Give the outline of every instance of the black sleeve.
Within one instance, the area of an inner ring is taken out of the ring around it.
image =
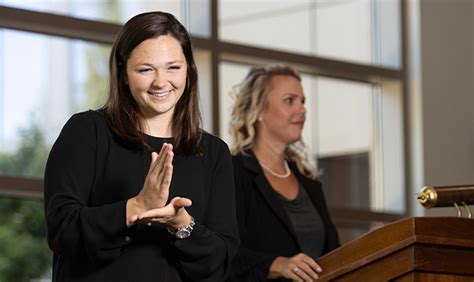
[[[97,140],[99,135],[104,133],[93,117],[94,113],[90,112],[75,115],[67,122],[52,148],[47,162],[44,180],[44,193],[45,213],[49,246],[55,253],[61,256],[85,256],[94,262],[110,260],[120,255],[122,247],[128,243],[126,220],[126,200],[108,205],[93,207],[88,206],[88,202],[95,177],[97,153]]]
[[[250,282],[257,281],[266,281],[269,272],[270,266],[275,258],[278,257],[276,255],[259,252],[254,251],[246,247],[249,236],[247,231],[246,222],[247,214],[249,211],[247,204],[247,200],[248,194],[252,188],[252,178],[244,167],[241,157],[234,157],[234,170],[237,219],[241,243],[236,256],[233,262],[231,276],[228,281],[246,281]]]
[[[224,281],[226,276],[229,271],[231,262],[237,250],[239,243],[235,211],[234,189],[233,168],[230,153],[226,144],[219,140],[214,140],[211,149],[212,158],[216,160],[213,165],[211,180],[211,186],[205,222],[196,222],[194,229],[189,238],[182,240],[175,240],[174,245],[177,251],[179,260],[185,274],[194,281]]]

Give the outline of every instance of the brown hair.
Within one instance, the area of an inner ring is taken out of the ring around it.
[[[130,19],[121,30],[112,48],[109,63],[110,80],[109,85],[109,96],[103,108],[107,122],[112,129],[122,140],[136,149],[145,151],[150,149],[140,121],[141,114],[128,86],[125,81],[126,75],[126,64],[133,49],[143,41],[165,35],[173,36],[181,45],[187,64],[187,77],[185,90],[176,105],[171,125],[174,139],[174,151],[189,154],[200,153],[199,143],[201,136],[201,117],[199,108],[198,85],[198,75],[193,55],[190,37],[183,25],[171,14],[163,12],[150,12],[137,15]]]
[[[301,82],[301,77],[295,69],[289,66],[281,64],[273,64],[262,67],[253,67],[242,82],[234,88],[235,103],[232,112],[230,127],[230,132],[233,139],[232,154],[242,153],[246,155],[246,151],[252,148],[256,136],[258,117],[266,103],[268,95],[271,89],[272,77],[280,75],[293,77]],[[287,159],[294,161],[302,174],[314,180],[317,176],[317,171],[316,166],[306,153],[305,146],[302,140],[298,140],[287,147],[285,154]]]

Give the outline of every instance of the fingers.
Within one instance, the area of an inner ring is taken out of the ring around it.
[[[157,177],[162,173],[165,166],[165,164],[171,164],[172,162],[173,157],[172,150],[172,145],[167,143],[164,143],[162,147],[155,163],[150,169],[150,174],[156,177]],[[153,152],[152,154],[152,159],[153,157]]]
[[[151,161],[149,170],[145,180],[145,183],[139,196],[144,206],[144,210],[148,210],[165,206],[165,205],[168,200],[170,184],[171,184],[173,172],[173,165],[172,163],[174,155],[172,150],[173,146],[167,143],[164,143],[158,155],[155,151],[151,153]]]
[[[172,162],[174,155],[172,149],[173,148],[171,144],[165,143],[164,143],[161,151],[160,152],[161,158],[159,163],[157,173],[158,171],[158,177],[159,177],[163,178],[166,171],[167,166],[172,166]]]
[[[311,275],[307,273],[306,273],[304,269],[296,266],[292,269],[292,273],[293,273],[295,278],[292,279],[296,279],[298,281],[312,281],[318,278],[316,277],[317,278],[311,277]]]
[[[138,219],[138,215],[134,215],[130,217],[127,222],[127,227],[129,227],[135,224],[139,221]]]
[[[138,221],[156,221],[162,223],[166,223],[174,220],[179,214],[181,210],[192,205],[192,201],[187,198],[178,197],[174,197],[169,204],[161,208],[149,210],[138,215]]]
[[[156,152],[152,152],[151,155],[151,161],[148,173],[150,174],[151,171],[155,168],[157,164],[158,154]]]
[[[192,205],[192,201],[190,199],[186,198],[178,197],[174,197],[171,202],[169,203],[173,205],[175,209],[177,209],[191,206]]]
[[[301,253],[291,258],[290,257],[290,261],[287,265],[287,274],[288,278],[293,279],[297,281],[312,281],[318,279],[319,277],[318,273],[322,271],[321,267],[316,262],[316,261],[304,253]]]
[[[311,269],[317,273],[320,273],[322,270],[320,266],[315,260],[310,257],[305,255],[306,256],[302,259],[311,267]]]
[[[163,168],[159,175],[160,183],[159,182],[160,187],[165,188],[169,188],[170,183],[171,183],[173,171],[173,166],[170,160],[170,163],[166,163]],[[171,161],[173,156],[171,154]]]
[[[317,273],[312,270],[309,266],[305,264],[301,264],[299,268],[298,266],[293,267],[292,271],[298,279],[302,279],[304,281],[312,281],[318,279],[318,277]]]
[[[153,219],[169,218],[169,217],[173,216],[174,212],[175,209],[169,204],[161,208],[153,209],[146,211],[138,215],[138,220],[141,221]]]
[[[158,164],[157,170],[158,184],[161,189],[168,189],[171,182],[173,170],[173,166],[172,163],[174,156],[174,154],[172,150],[172,145],[170,144],[165,143],[162,148],[162,151],[160,152],[161,158]],[[163,150],[163,147],[167,147],[165,148]]]

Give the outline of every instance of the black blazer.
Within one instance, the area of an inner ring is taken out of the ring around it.
[[[270,266],[274,259],[279,256],[291,257],[301,252],[294,229],[289,218],[262,170],[252,151],[248,151],[247,155],[239,154],[233,157],[237,216],[241,245],[233,262],[231,273],[228,281],[266,281]],[[331,220],[325,201],[320,181],[308,179],[298,172],[295,163],[290,163],[290,167],[304,188],[320,215],[325,226],[326,234],[323,253],[327,253],[340,245],[338,235],[335,227]]]

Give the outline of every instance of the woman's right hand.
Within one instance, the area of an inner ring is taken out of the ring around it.
[[[318,275],[322,270],[320,266],[316,262],[316,261],[309,256],[303,253],[300,253],[292,257],[278,257],[272,262],[268,276],[269,279],[284,278],[290,279],[294,281],[312,281],[318,279]]]
[[[160,208],[165,206],[169,196],[169,189],[172,177],[173,169],[172,161],[174,156],[172,144],[164,143],[159,154],[152,152],[151,158],[152,158],[149,170],[144,182],[144,186],[138,195],[132,198],[127,201],[127,225],[130,226],[135,220],[131,219],[137,215],[149,210]]]

